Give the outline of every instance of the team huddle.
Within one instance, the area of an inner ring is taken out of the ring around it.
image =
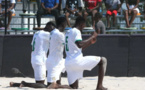
[[[48,22],[45,27],[44,30],[37,31],[34,35],[32,40],[32,44],[31,63],[34,70],[34,75],[36,82],[37,83],[28,83],[24,81],[20,83],[18,83],[10,82],[10,86],[28,87],[39,88],[52,88],[56,89],[59,88],[78,89],[79,86],[78,81],[79,79],[83,78],[83,71],[86,70],[92,70],[95,66],[99,65],[98,72],[98,83],[96,89],[97,90],[107,90],[107,88],[103,87],[103,78],[105,74],[107,65],[107,60],[105,57],[95,56],[83,56],[82,50],[95,43],[96,41],[97,33],[93,32],[91,36],[87,39],[82,41],[82,37],[81,32],[85,26],[85,19],[82,17],[77,17],[76,21],[73,28],[69,30],[67,30],[64,35],[64,31],[67,24],[66,18],[64,17],[59,17],[56,21],[56,25],[51,22]],[[69,85],[61,85],[61,73],[66,71],[67,72],[67,76]],[[47,85],[44,84],[45,79],[46,75],[46,69],[47,71]],[[63,53],[65,47],[65,50],[66,56],[64,59]],[[49,50],[49,54],[47,56],[47,54]]]

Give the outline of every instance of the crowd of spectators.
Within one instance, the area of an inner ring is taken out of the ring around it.
[[[137,14],[140,13],[138,7],[140,0],[36,0],[37,4],[37,6],[38,10],[36,15],[37,19],[37,22],[38,30],[41,26],[41,16],[49,14],[54,16],[55,18],[56,19],[59,15],[60,17],[60,11],[62,8],[63,13],[65,16],[67,20],[68,27],[72,27],[69,20],[69,17],[79,16],[83,16],[86,20],[88,16],[92,16],[92,23],[91,23],[93,28],[95,29],[99,20],[99,26],[100,25],[100,21],[102,17],[102,13],[100,12],[102,8],[102,3],[104,3],[106,8],[106,15],[107,25],[105,29],[109,29],[110,27],[116,27],[116,17],[121,11],[121,7],[124,1],[125,1],[127,9],[125,10],[124,11],[124,17],[126,22],[126,26],[127,28],[131,27],[132,24]],[[12,13],[14,13],[14,5],[16,1],[14,0],[8,0],[9,2],[8,6],[9,6],[7,10],[8,16],[8,22],[7,27],[8,29],[12,18]],[[32,0],[22,0],[23,4],[23,7],[22,10],[24,14],[27,10],[28,2]],[[6,0],[0,0],[0,15],[4,15],[5,11],[4,10],[4,5],[1,3]],[[113,18],[112,26],[111,26],[110,19],[111,15]],[[3,25],[0,21],[0,27],[3,27]],[[129,16],[131,16],[131,18],[129,21]],[[98,20],[97,18],[96,20],[96,17],[100,19]],[[144,4],[144,8],[145,10],[145,5]],[[144,17],[145,15],[145,11],[144,12]],[[102,32],[103,34],[103,31],[99,32],[101,33]],[[95,15],[99,15],[98,17]],[[104,23],[102,22],[101,22],[102,24]],[[104,26],[103,24],[102,26]],[[101,14],[98,14],[99,13]]]

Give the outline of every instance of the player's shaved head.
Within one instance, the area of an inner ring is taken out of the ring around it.
[[[85,26],[85,18],[81,16],[79,16],[78,18],[77,16],[74,26],[75,27],[82,31]]]
[[[49,32],[53,30],[55,27],[56,29],[56,25],[52,22],[48,22],[45,27],[44,29],[45,31],[49,31]]]
[[[85,22],[85,18],[81,16],[79,16],[78,18],[77,16],[74,27],[78,26],[78,25],[86,23]]]
[[[57,18],[57,19],[56,23],[57,27],[63,24],[64,23],[66,23],[66,18],[64,17],[61,17]]]
[[[49,22],[45,25],[47,26],[51,25],[55,27],[57,26],[52,22]]]
[[[56,21],[57,28],[61,31],[63,31],[65,28],[67,24],[66,18],[64,17],[59,17]]]

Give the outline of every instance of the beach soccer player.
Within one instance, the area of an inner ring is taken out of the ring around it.
[[[96,41],[97,33],[95,32],[87,39],[86,40],[82,40],[81,32],[85,26],[85,19],[82,17],[78,17],[76,20],[75,24],[73,29],[68,30],[65,35],[65,42],[66,40],[65,46],[66,54],[65,69],[66,67],[68,81],[71,88],[76,89],[79,87],[78,80],[83,77],[83,71],[86,70],[90,70],[94,68],[94,67],[98,65],[99,66],[98,73],[99,71],[98,80],[98,84],[96,88],[96,90],[107,90],[107,88],[103,87],[102,82],[103,84],[103,79],[106,71],[107,63],[107,59],[105,57],[95,56],[83,56],[82,51],[82,49],[84,49],[92,44],[94,44]]]
[[[53,83],[54,85],[55,83],[58,88],[57,84],[58,85],[61,85],[60,76],[61,76],[61,72],[65,70],[64,67],[65,69],[65,61],[63,57],[64,45],[65,41],[65,37],[63,32],[67,24],[67,21],[65,17],[59,17],[56,21],[57,28],[55,28],[55,29],[51,31],[50,40],[49,54],[46,62],[47,72],[47,78],[48,86]]]

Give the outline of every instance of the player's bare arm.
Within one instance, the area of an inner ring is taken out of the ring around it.
[[[98,33],[94,32],[93,33],[88,39],[81,41],[77,41],[76,44],[78,47],[83,49],[83,50],[92,44],[94,44],[96,41],[97,34]]]

